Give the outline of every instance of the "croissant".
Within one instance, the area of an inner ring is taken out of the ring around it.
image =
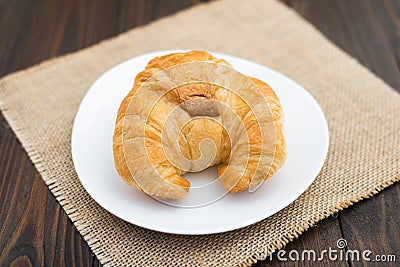
[[[221,184],[230,192],[238,192],[257,187],[264,180],[272,176],[285,162],[285,141],[282,129],[282,109],[278,98],[270,86],[258,79],[249,77],[236,71],[224,60],[214,58],[211,54],[201,51],[193,51],[185,53],[176,53],[154,58],[148,64],[145,69],[136,76],[133,87],[120,105],[117,116],[113,139],[113,150],[115,166],[118,173],[126,183],[154,197],[162,199],[182,199],[189,193],[190,182],[180,176],[187,172],[196,172],[218,164],[218,174]]]

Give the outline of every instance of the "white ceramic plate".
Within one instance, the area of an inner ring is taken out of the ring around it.
[[[122,100],[131,89],[135,75],[145,68],[147,62],[156,56],[172,53],[177,51],[158,51],[133,58],[114,67],[102,75],[91,87],[81,104],[75,119],[72,135],[72,155],[77,173],[84,187],[96,202],[113,214],[129,222],[142,227],[163,232],[179,234],[212,234],[237,229],[255,223],[272,215],[288,205],[302,194],[311,184],[319,172],[325,160],[328,148],[328,127],[322,111],[314,98],[299,85],[285,76],[264,66],[243,59],[216,53],[211,53],[216,57],[225,59],[238,71],[265,81],[274,89],[280,100],[284,111],[284,128],[287,145],[287,160],[283,167],[270,179],[263,184],[260,189],[252,193],[246,192],[230,194],[210,204],[195,208],[182,208],[164,204],[125,184],[118,175],[114,167],[112,149],[112,138],[117,110]],[[186,176],[194,186],[206,182],[216,175],[216,170],[212,169]]]

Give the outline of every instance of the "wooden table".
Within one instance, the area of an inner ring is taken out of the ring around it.
[[[199,3],[194,0],[139,0],[135,1],[83,0],[0,0],[0,76],[22,69],[53,57],[75,51],[155,19]],[[4,118],[0,115],[0,266],[65,266],[99,266],[98,261],[46,186]],[[400,0],[333,0],[329,1],[315,0],[285,0],[286,4],[293,8],[313,24],[331,40],[400,92]],[[370,199],[363,201],[321,222],[286,247],[286,251],[308,249],[319,251],[336,246],[336,241],[340,238],[345,238],[350,249],[364,250],[369,249],[378,254],[397,254],[397,265],[400,261],[400,182]],[[259,262],[256,266],[308,266],[310,262],[283,262],[275,259]],[[326,260],[315,264],[321,266],[359,266],[367,262],[330,262]]]

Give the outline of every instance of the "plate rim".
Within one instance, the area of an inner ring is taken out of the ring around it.
[[[302,92],[304,96],[310,100],[318,111],[324,130],[325,145],[321,149],[324,155],[312,175],[313,178],[303,185],[301,189],[297,190],[298,194],[294,194],[280,205],[276,207],[266,217],[264,213],[262,213],[258,216],[251,217],[251,218],[240,223],[236,223],[226,226],[215,227],[207,231],[194,229],[190,230],[183,230],[177,231],[173,229],[161,227],[155,227],[152,225],[147,225],[139,221],[134,222],[123,217],[107,208],[103,201],[100,200],[93,197],[92,190],[86,186],[79,174],[79,164],[76,163],[76,147],[74,144],[76,140],[77,125],[79,117],[82,112],[82,108],[87,100],[89,95],[93,93],[92,88],[98,81],[116,68],[132,60],[142,57],[157,56],[175,53],[191,51],[186,49],[178,50],[160,50],[152,51],[134,56],[119,63],[113,66],[98,76],[96,80],[92,83],[82,99],[80,103],[74,118],[70,141],[71,149],[72,159],[76,173],[81,184],[93,200],[109,213],[131,224],[151,230],[170,234],[187,235],[201,235],[222,233],[246,227],[268,218],[274,215],[288,206],[301,196],[310,186],[313,183],[320,172],[327,158],[330,142],[328,124],[324,112],[314,97],[302,86],[289,77],[271,68],[246,59],[218,52],[206,51],[216,57],[225,58],[230,58],[249,64],[256,65],[257,67],[266,69],[275,75],[285,79],[289,82],[295,84]]]

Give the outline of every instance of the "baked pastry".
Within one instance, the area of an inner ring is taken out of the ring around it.
[[[185,53],[178,53],[157,57],[150,61],[144,70],[137,75],[132,89],[122,102],[118,111],[113,139],[113,150],[116,169],[126,183],[154,197],[164,199],[180,199],[186,196],[190,187],[190,182],[180,176],[186,172],[195,172],[218,164],[218,173],[222,185],[230,192],[237,192],[256,187],[264,180],[270,177],[281,167],[285,160],[285,141],[282,130],[282,112],[280,102],[273,90],[263,81],[242,74],[232,69],[226,61],[215,58],[207,52],[199,51],[193,51]]]

